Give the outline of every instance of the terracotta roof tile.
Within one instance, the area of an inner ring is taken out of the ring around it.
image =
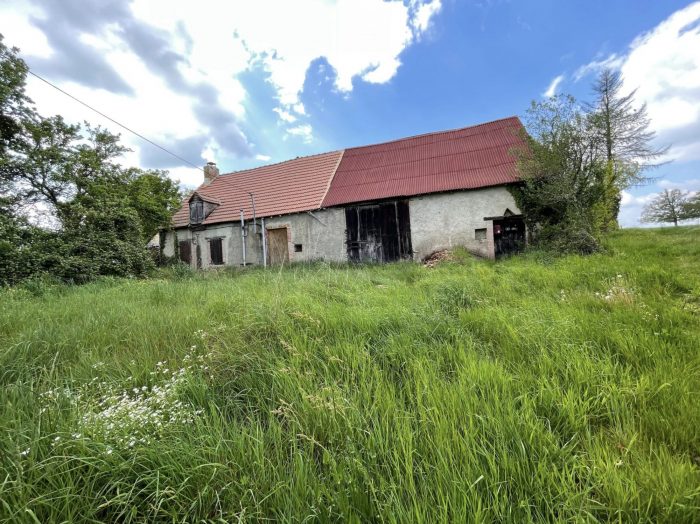
[[[221,203],[204,221],[203,225],[240,220],[240,210],[243,209],[245,218],[252,219],[252,209],[249,192],[255,194],[256,214],[259,217],[273,216],[319,209],[342,153],[338,151],[294,159],[276,164],[220,175],[207,186],[202,185],[196,191],[203,199]],[[173,217],[173,227],[183,227],[189,224],[189,212],[186,204]]]

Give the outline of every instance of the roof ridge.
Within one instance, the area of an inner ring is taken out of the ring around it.
[[[454,132],[463,130],[476,128],[496,123],[514,119],[521,123],[519,117],[515,114],[510,116],[497,119],[490,121],[472,125],[444,130],[427,132],[400,138],[380,142],[349,147],[345,148],[345,150],[352,149],[357,149],[384,145],[411,139]]]

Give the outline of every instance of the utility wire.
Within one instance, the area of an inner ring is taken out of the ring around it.
[[[29,74],[30,74],[77,102],[126,130],[152,145],[158,148],[181,161],[201,171],[204,169],[200,167],[172,152],[135,131],[98,110],[62,89],[39,75],[28,69]]]

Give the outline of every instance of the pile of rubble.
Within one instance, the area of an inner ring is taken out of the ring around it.
[[[453,260],[453,256],[451,251],[447,250],[441,250],[433,253],[427,256],[423,261],[424,266],[430,268],[437,266],[441,262]]]

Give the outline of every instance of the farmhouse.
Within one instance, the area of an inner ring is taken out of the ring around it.
[[[416,136],[388,142],[299,158],[267,166],[221,175],[213,162],[204,167],[204,183],[192,193],[174,216],[171,229],[160,234],[164,255],[178,257],[195,268],[257,264],[274,264],[321,259],[331,261],[386,262],[407,259],[421,260],[435,251],[461,246],[480,256],[494,258],[518,249],[525,243],[525,225],[508,187],[518,182],[516,162],[511,150],[522,145],[522,124],[516,116],[471,127]]]

